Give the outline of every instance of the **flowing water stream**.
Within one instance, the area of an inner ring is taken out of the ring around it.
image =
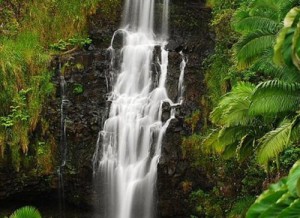
[[[160,33],[154,33],[154,16],[155,0],[125,0],[122,27],[114,35],[109,50],[111,54],[111,66],[119,65],[111,76],[110,81],[114,81],[112,91],[108,98],[111,103],[108,118],[105,122],[103,128],[100,132],[96,149],[93,159],[96,182],[101,184],[103,191],[102,202],[105,218],[155,218],[155,185],[159,158],[161,151],[162,138],[171,120],[175,115],[172,108],[170,119],[164,123],[161,121],[162,107],[163,102],[169,102],[171,106],[175,104],[168,97],[165,85],[168,71],[168,51],[164,49],[168,35],[169,0],[161,0],[162,8]],[[114,45],[115,37],[120,34],[123,38],[123,45],[119,56],[120,62],[116,61]],[[179,104],[182,100],[184,68],[186,63],[183,58],[181,66],[181,74],[178,88]],[[160,57],[156,59],[153,52],[159,47]],[[155,61],[159,69],[155,70]],[[159,81],[154,80],[156,74]]]

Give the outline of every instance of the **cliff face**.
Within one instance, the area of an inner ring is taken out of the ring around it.
[[[209,24],[211,17],[210,9],[206,8],[202,1],[174,1],[171,6],[170,21],[170,41],[169,46],[171,50],[169,63],[170,63],[168,79],[168,90],[171,96],[174,96],[174,89],[176,91],[179,74],[179,66],[181,59],[180,55],[178,51],[182,50],[188,61],[185,73],[184,85],[185,87],[184,101],[180,108],[177,110],[176,119],[172,120],[163,141],[162,155],[158,167],[158,178],[157,183],[159,216],[164,218],[185,217],[189,217],[189,209],[188,196],[192,190],[200,187],[205,189],[207,186],[205,175],[200,169],[193,168],[190,162],[184,156],[182,152],[182,139],[192,133],[191,127],[185,122],[185,118],[191,115],[193,111],[200,110],[200,117],[199,121],[195,123],[196,127],[195,131],[199,131],[204,124],[206,116],[206,111],[202,104],[203,97],[206,93],[204,79],[203,61],[212,51],[214,45],[213,40],[213,36],[209,29]]]
[[[92,156],[95,149],[98,133],[107,114],[108,106],[106,100],[106,95],[108,91],[106,75],[109,66],[107,49],[114,31],[118,28],[120,17],[116,17],[110,20],[104,18],[99,12],[90,18],[89,31],[93,44],[81,51],[58,58],[53,63],[56,68],[56,73],[53,78],[56,89],[56,94],[45,110],[45,116],[49,122],[49,130],[56,142],[57,166],[61,161],[61,146],[65,147],[67,154],[66,165],[63,169],[65,194],[68,201],[77,205],[91,208],[94,196],[93,189]],[[200,169],[193,169],[190,162],[183,157],[181,145],[183,137],[191,134],[191,127],[185,123],[185,118],[198,108],[202,112],[201,117],[205,119],[205,110],[201,110],[201,99],[205,93],[204,74],[202,62],[213,49],[213,37],[209,30],[209,24],[211,17],[210,11],[201,0],[172,0],[170,8],[170,39],[167,48],[169,52],[169,73],[167,81],[167,87],[171,99],[175,100],[177,96],[177,89],[180,72],[179,68],[182,58],[179,52],[183,52],[188,60],[184,81],[185,91],[183,104],[177,109],[176,118],[172,120],[163,141],[162,155],[158,166],[157,195],[159,217],[165,218],[170,217],[188,217],[188,204],[187,199],[191,189],[206,186],[204,175]],[[66,142],[62,143],[61,122],[61,114],[62,92],[61,87],[62,77],[65,81],[65,102],[63,110],[66,121]],[[41,181],[48,181],[42,191],[50,191],[57,186],[56,168],[54,168],[53,173],[50,177]],[[200,119],[196,125],[197,131],[201,128],[204,119]],[[167,104],[164,108],[164,114],[168,116],[170,109]],[[33,179],[37,185],[41,184],[38,179]],[[4,196],[13,195],[17,192],[12,192]],[[121,9],[115,14],[121,14]],[[61,68],[57,69],[60,64]]]

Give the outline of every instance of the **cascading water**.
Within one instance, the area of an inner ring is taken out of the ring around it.
[[[60,216],[61,218],[65,218],[65,200],[64,181],[64,169],[66,164],[67,152],[67,145],[66,124],[66,110],[65,110],[68,105],[69,101],[67,100],[66,93],[66,83],[64,75],[62,74],[61,67],[61,62],[59,62],[59,72],[60,78],[61,98],[61,105],[60,109],[61,117],[61,126],[60,147],[60,157],[61,161],[57,171],[59,180],[59,208]]]
[[[183,83],[184,79],[185,68],[187,63],[187,60],[184,55],[182,51],[181,50],[180,54],[182,57],[182,61],[180,65],[180,73],[178,87],[178,98],[177,102],[180,104],[182,103],[183,99],[184,87]]]
[[[161,119],[163,101],[174,105],[168,97],[165,85],[167,77],[168,63],[168,53],[164,48],[168,30],[168,16],[169,0],[163,0],[162,26],[160,36],[156,38],[153,30],[154,0],[125,0],[124,11],[123,27],[114,34],[110,48],[112,70],[115,64],[115,52],[113,45],[116,35],[123,34],[123,47],[120,53],[121,61],[109,100],[111,102],[109,116],[105,123],[102,131],[100,131],[96,149],[93,160],[96,182],[104,186],[102,198],[104,202],[104,218],[150,218],[155,217],[154,193],[157,170],[163,135],[174,115],[174,109],[172,109],[170,119],[163,124]],[[159,64],[159,83],[155,83],[153,75],[155,74],[153,65],[154,49],[159,45],[161,52]]]

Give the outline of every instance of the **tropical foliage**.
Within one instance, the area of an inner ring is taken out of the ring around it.
[[[31,154],[37,154],[38,158],[44,159],[48,157],[47,163],[51,163],[51,153],[46,154],[45,152],[39,157],[40,149],[51,152],[52,143],[49,136],[44,136],[47,131],[47,124],[41,117],[43,105],[47,98],[53,94],[54,88],[51,82],[51,78],[53,75],[53,70],[50,65],[54,55],[59,55],[68,50],[78,49],[92,42],[87,36],[87,25],[88,17],[92,14],[99,8],[100,11],[108,14],[113,6],[119,4],[119,0],[104,0],[100,2],[99,0],[89,0],[82,2],[77,0],[43,1],[35,0],[31,1],[17,0],[2,0],[0,4],[0,77],[1,82],[0,87],[0,100],[1,104],[0,113],[0,166],[5,163],[16,171],[20,170],[22,160]],[[40,138],[32,137],[36,130],[37,126],[41,126],[43,134]],[[46,145],[42,147],[38,143],[47,141]],[[48,165],[46,169],[52,169]]]
[[[270,161],[276,159],[283,150],[297,142],[299,138],[297,133],[299,129],[298,114],[300,100],[299,93],[300,86],[299,73],[297,68],[298,60],[297,48],[298,32],[297,27],[299,19],[297,15],[299,12],[298,7],[291,8],[297,5],[298,1],[278,1],[266,0],[260,1],[245,1],[236,12],[232,20],[234,30],[241,34],[234,46],[234,53],[232,57],[236,63],[236,73],[242,72],[248,70],[262,76],[262,81],[257,81],[258,83],[255,88],[255,83],[238,82],[232,90],[222,98],[211,114],[211,120],[218,128],[205,139],[203,143],[207,151],[215,151],[224,155],[224,157],[230,157],[235,156],[242,160],[252,152],[256,154],[258,163],[267,166]],[[265,81],[268,78],[272,78],[272,80]],[[281,23],[284,19],[284,25]]]
[[[299,129],[300,89],[300,3],[296,0],[226,0],[216,1],[210,0],[209,4],[213,9],[214,18],[212,22],[212,26],[216,34],[216,46],[214,54],[207,61],[208,68],[206,78],[206,82],[208,89],[208,94],[213,107],[210,114],[211,129],[204,136],[200,135],[202,142],[195,141],[195,151],[213,156],[218,155],[224,159],[224,167],[228,166],[228,160],[233,158],[238,161],[245,170],[255,167],[254,161],[266,171],[268,176],[264,183],[261,182],[260,187],[265,186],[274,180],[287,173],[286,168],[280,169],[281,164],[286,165],[300,158],[299,153],[296,152],[298,148],[300,139]],[[282,196],[282,204],[272,207],[268,213],[274,209],[279,212],[279,207],[287,206],[296,207],[298,204],[292,204],[285,191],[283,196],[278,193],[278,199]],[[266,202],[262,201],[257,207],[261,209],[266,207],[266,203],[270,203],[266,193]],[[241,199],[253,194],[249,190],[237,196]],[[249,211],[248,217],[270,217],[256,214],[252,216]],[[286,180],[282,179],[280,187],[286,187]],[[243,187],[247,189],[250,183],[245,183]],[[234,206],[228,216],[234,212]],[[281,217],[290,217],[285,214]],[[184,140],[191,145],[190,141]],[[220,188],[218,184],[215,188]]]
[[[258,197],[254,204],[250,207],[247,213],[246,218],[254,218],[259,217],[263,218],[272,217],[284,218],[289,217],[298,217],[300,212],[300,191],[299,187],[300,181],[300,161],[297,161],[291,169],[288,176],[282,179],[276,183],[272,185]]]
[[[15,211],[9,218],[42,218],[42,217],[39,211],[35,208],[31,206],[26,206],[21,208],[20,208]]]

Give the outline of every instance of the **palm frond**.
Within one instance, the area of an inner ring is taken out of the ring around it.
[[[237,147],[241,139],[250,132],[250,128],[247,126],[248,127],[239,126],[235,126],[233,127],[229,127],[215,130],[204,139],[202,144],[203,148],[204,151],[208,153],[214,153],[223,154],[221,155],[224,156],[231,157],[232,155],[233,152],[235,154],[232,156],[235,156]]]
[[[253,153],[254,148],[255,138],[250,134],[246,134],[248,135],[243,136],[238,145],[236,151],[237,159],[239,162],[243,162],[245,160]]]
[[[238,143],[233,143],[235,144],[231,144],[227,146],[226,146],[222,154],[222,157],[226,160],[233,158],[236,156],[236,151]]]
[[[247,33],[259,30],[263,30],[274,33],[279,31],[282,26],[282,24],[267,17],[256,16],[252,16],[250,17],[246,17],[243,19],[242,19],[234,25],[236,31],[243,33]]]
[[[279,65],[274,63],[274,50],[270,49],[269,49],[264,52],[264,53],[262,57],[258,60],[251,66],[251,70],[265,74],[274,78],[278,78],[279,80],[283,80],[287,82],[300,82],[300,76],[299,72],[297,68],[293,66],[292,67],[285,65]]]
[[[222,128],[219,133],[218,140],[219,138],[219,143],[224,147],[235,143],[240,141],[243,137],[249,133],[250,129],[248,126],[234,126],[232,127]]]
[[[263,82],[259,84],[255,90],[254,94],[252,96],[251,102],[249,110],[250,115],[266,115],[291,112],[296,110],[299,108],[300,98],[300,83],[287,83],[282,81],[274,80],[270,80],[272,81]]]
[[[31,206],[27,206],[23,207],[15,211],[10,217],[11,218],[41,218],[41,215],[39,211],[35,208]]]
[[[297,143],[300,141],[300,118],[298,114],[294,119],[292,128],[291,133],[290,139],[292,141],[290,142]]]
[[[293,124],[293,122],[289,120],[284,120],[280,126],[274,130],[273,130],[269,132],[259,140],[259,146],[260,148],[257,155],[258,161],[260,164],[265,165],[269,160],[274,158],[277,156],[289,145],[291,132]]]
[[[263,56],[263,57],[256,61],[254,65],[252,65],[251,69],[255,72],[260,72],[267,76],[271,76],[273,78],[277,78],[281,80],[283,80],[287,82],[300,82],[300,74],[297,69],[296,67],[292,67],[285,65],[275,65],[272,59],[273,54],[272,50],[268,50]]]
[[[257,59],[261,58],[265,51],[269,49],[273,49],[273,47],[276,37],[274,32],[262,31],[258,31],[251,33],[241,38],[241,39],[235,46],[236,54],[238,63],[238,67],[242,69],[247,67],[254,63]]]
[[[233,88],[231,92],[227,93],[221,100],[218,105],[213,111],[210,115],[211,121],[216,124],[226,126],[247,125],[253,118],[248,116],[248,112],[250,104],[250,99],[255,87],[252,83],[240,82]]]
[[[258,15],[271,18],[271,19],[279,21],[281,21],[279,11],[280,13],[280,1],[276,0],[258,0],[254,1],[251,8],[252,8],[251,12],[249,13],[253,16]]]
[[[292,8],[298,5],[299,5],[299,0],[283,0],[285,1],[281,1],[280,11],[281,17],[282,18],[284,18],[286,15],[291,9]]]
[[[224,146],[221,145],[219,141],[219,130],[216,130],[211,133],[204,139],[202,144],[203,148],[203,151],[207,153],[217,153],[221,154],[224,150]]]

